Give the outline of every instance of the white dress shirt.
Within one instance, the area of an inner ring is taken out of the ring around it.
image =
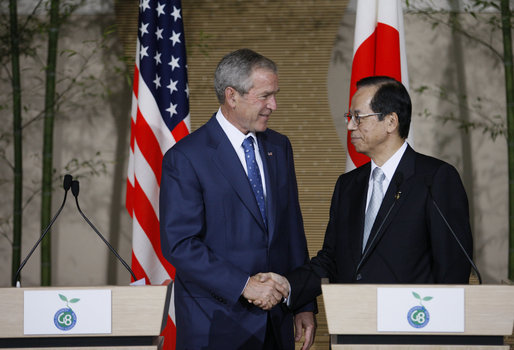
[[[265,178],[263,170],[263,162],[259,150],[259,145],[257,141],[257,137],[255,133],[251,132],[246,135],[244,134],[231,123],[228,121],[221,111],[221,107],[216,114],[216,118],[221,127],[227,136],[237,154],[242,165],[247,175],[248,175],[248,172],[244,152],[242,144],[245,138],[253,136],[254,140],[255,155],[256,159],[259,169],[262,181],[264,197],[266,198],[266,185]]]
[[[396,170],[403,155],[406,150],[407,146],[407,142],[404,142],[402,146],[380,167],[383,172],[385,177],[382,183],[382,189],[384,194],[385,194]],[[366,211],[369,204],[371,197],[373,185],[373,171],[377,166],[373,160],[371,160],[371,170],[369,180],[366,205]]]

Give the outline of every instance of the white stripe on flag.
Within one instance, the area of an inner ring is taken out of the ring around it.
[[[176,324],[175,320],[175,316],[174,299],[174,288],[175,284],[173,283],[172,287],[172,291],[170,299],[171,300],[169,309],[168,314],[173,322],[175,324]]]
[[[157,104],[141,75],[139,76],[139,86],[138,107],[141,113],[150,127],[160,146],[162,154],[163,154],[176,143],[167,126],[164,122]]]
[[[151,279],[150,284],[159,284],[166,280],[171,278],[161,263],[154,250],[153,246],[148,237],[141,227],[135,215],[133,216],[133,252],[149,279]]]
[[[131,149],[129,153],[128,166],[128,171],[127,178],[132,187],[134,187],[135,183],[134,178],[135,180],[135,175],[134,170],[135,172],[134,165],[134,155]]]
[[[137,145],[135,141],[134,148],[135,172],[135,177],[136,179],[152,206],[157,218],[159,218],[159,186],[155,174]]]
[[[186,117],[185,117],[183,121],[185,124],[188,130],[188,133],[192,132],[191,131],[190,125],[190,121],[191,117],[190,118],[190,113],[188,113]]]

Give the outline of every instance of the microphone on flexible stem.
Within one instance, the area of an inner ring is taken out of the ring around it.
[[[45,229],[38,240],[32,248],[29,253],[22,262],[19,267],[16,273],[15,277],[12,284],[19,288],[20,286],[19,276],[23,268],[39,244],[45,236],[52,226],[61,212],[65,204],[67,197],[68,190],[70,189],[72,182],[72,175],[66,174],[63,180],[63,187],[65,191],[63,201],[60,207],[55,215]]]
[[[431,179],[427,176],[425,179],[426,184],[428,188],[429,195],[439,215],[442,219],[461,249],[470,264],[475,272],[478,278],[479,284],[482,284],[481,276],[477,267],[471,258],[466,251],[461,242],[452,228],[436,202],[434,197],[433,197],[431,189],[432,183]]]
[[[401,196],[400,186],[403,182],[403,173],[398,172],[396,176],[395,182],[397,191],[394,197],[394,200],[392,204],[389,208],[384,218],[380,224],[375,234],[372,239],[367,246],[367,247],[363,253],[355,271],[356,276],[357,275],[373,244],[376,238],[379,234],[388,217],[390,213],[394,207],[397,201]]]
[[[123,265],[130,273],[134,281],[138,281],[134,273],[130,267],[111,245],[97,229],[90,221],[85,215],[80,208],[78,201],[79,189],[79,182],[75,179],[71,184],[71,189],[72,193],[75,198],[77,208],[79,212],[84,219],[94,231],[102,240],[106,244],[110,250]]]

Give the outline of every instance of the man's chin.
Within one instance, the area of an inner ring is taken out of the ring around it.
[[[358,142],[352,142],[353,145],[355,149],[358,153],[366,154],[366,151],[364,147],[362,147],[362,145]]]
[[[262,132],[266,131],[268,127],[267,128],[267,124],[263,124],[265,125],[261,125],[257,126],[255,131],[258,132]]]

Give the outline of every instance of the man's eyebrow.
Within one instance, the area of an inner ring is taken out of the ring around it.
[[[265,91],[261,94],[264,95],[269,95],[276,94],[281,91],[280,90],[280,89],[277,90]]]

